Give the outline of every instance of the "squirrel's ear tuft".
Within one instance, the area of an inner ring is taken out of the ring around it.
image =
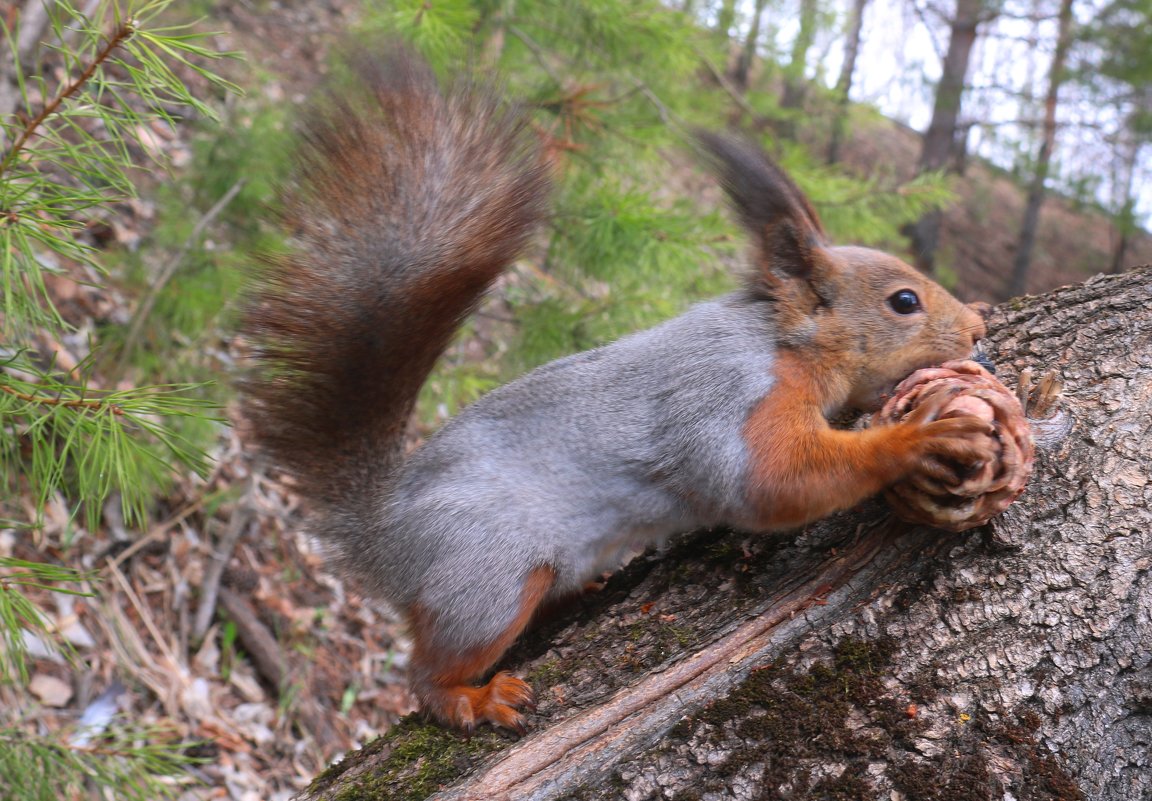
[[[752,236],[761,256],[761,268],[779,271],[794,277],[809,277],[817,267],[815,250],[827,244],[826,236],[818,216],[809,200],[785,172],[759,148],[745,141],[726,135],[709,132],[697,132],[696,139],[704,161],[718,178],[742,224]]]

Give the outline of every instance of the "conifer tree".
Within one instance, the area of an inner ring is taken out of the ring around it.
[[[739,90],[744,91],[748,90],[751,70],[756,59],[757,51],[759,47],[763,17],[767,4],[767,0],[754,0],[752,15],[748,25],[746,34],[732,73],[732,81]]]
[[[59,277],[89,283],[105,277],[100,252],[83,236],[88,224],[101,218],[112,202],[131,197],[137,154],[153,152],[145,139],[151,124],[173,124],[175,111],[209,117],[213,112],[176,77],[176,68],[193,70],[219,86],[227,85],[202,67],[202,60],[216,56],[187,28],[169,26],[164,15],[171,0],[99,3],[90,17],[69,2],[25,3],[27,28],[6,30],[4,115],[0,121],[0,387],[0,524],[21,532],[38,526],[48,500],[59,499],[79,525],[95,527],[106,499],[119,494],[122,515],[129,527],[143,522],[157,484],[177,469],[204,470],[207,456],[169,424],[175,416],[208,417],[212,406],[187,384],[107,389],[96,375],[99,341],[89,338],[87,358],[77,365],[64,365],[50,346],[70,333],[71,321],[56,305],[52,287]],[[64,739],[20,727],[21,709],[0,710],[0,779],[5,799],[73,797],[88,783],[130,800],[170,796],[178,786],[159,779],[186,764],[179,743],[116,719],[80,724]],[[30,591],[49,589],[57,593],[90,593],[94,577],[64,567],[0,557],[0,683],[27,680],[28,642],[54,643],[54,636],[42,611],[30,599]],[[28,516],[16,497],[31,499]],[[36,48],[42,36],[49,46]]]
[[[784,70],[784,91],[781,104],[785,108],[798,108],[802,105],[807,89],[806,73],[808,53],[814,43],[818,28],[818,16],[819,8],[816,0],[800,0],[799,28],[792,45],[789,61]]]
[[[848,113],[852,83],[860,47],[864,13],[869,0],[853,0],[845,35],[844,55],[839,76],[834,91],[836,106],[826,160],[828,164],[836,164],[840,159],[840,150],[847,132]]]

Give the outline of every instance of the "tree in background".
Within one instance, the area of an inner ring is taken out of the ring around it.
[[[757,50],[760,44],[762,18],[767,5],[767,0],[754,0],[754,7],[743,45],[738,54],[731,76],[733,84],[742,92],[748,89],[751,70],[756,58]]]
[[[717,14],[715,29],[717,33],[722,35],[726,39],[730,36],[732,27],[735,23],[736,17],[736,0],[722,0],[718,9]]]
[[[799,27],[793,42],[788,63],[783,70],[784,86],[781,106],[785,108],[801,108],[809,85],[806,76],[808,54],[814,42],[818,26],[818,3],[814,0],[800,0],[799,13]]]
[[[1113,109],[1119,125],[1112,137],[1113,147],[1112,209],[1118,233],[1109,272],[1119,272],[1125,268],[1128,248],[1132,236],[1138,228],[1135,209],[1141,182],[1137,180],[1143,153],[1152,141],[1152,0],[1112,0],[1097,12],[1086,26],[1083,38],[1086,44],[1084,63],[1075,75],[1077,81],[1088,88],[1091,96],[1100,107]]]
[[[1034,173],[1028,187],[1027,199],[1012,271],[1008,285],[1008,296],[1020,295],[1025,291],[1035,242],[1040,210],[1044,201],[1051,159],[1056,144],[1057,122],[1056,117],[1060,89],[1067,77],[1066,62],[1073,40],[1073,0],[1060,0],[1055,47],[1049,69],[1047,89],[1044,102],[1044,112],[1039,149],[1035,159]]]
[[[918,173],[924,173],[948,170],[958,134],[958,122],[968,74],[971,53],[978,37],[979,26],[995,18],[997,10],[985,0],[956,0],[955,10],[949,22],[950,34],[948,47],[942,63],[942,73],[937,85],[931,121],[925,134],[917,169]],[[938,209],[925,214],[911,227],[910,238],[916,266],[930,275],[934,270],[936,251],[938,247],[941,213]]]
[[[827,164],[836,164],[840,159],[840,151],[847,129],[851,87],[860,47],[864,15],[869,0],[853,0],[846,28],[843,59],[838,79],[834,89],[836,108],[831,127],[831,134],[826,158]]]
[[[1109,269],[1109,273],[1118,273],[1128,268],[1127,255],[1132,236],[1139,228],[1135,213],[1137,178],[1142,152],[1152,139],[1152,85],[1145,84],[1137,89],[1132,98],[1134,107],[1125,118],[1123,127],[1115,138],[1116,148],[1115,168],[1113,178],[1113,206],[1117,237]]]

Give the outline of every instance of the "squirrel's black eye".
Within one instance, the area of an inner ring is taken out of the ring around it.
[[[911,314],[922,309],[919,298],[915,292],[911,290],[905,289],[896,292],[887,299],[889,305],[896,313],[904,315]]]

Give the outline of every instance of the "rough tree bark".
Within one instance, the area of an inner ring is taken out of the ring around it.
[[[878,500],[787,536],[704,531],[679,540],[665,554],[645,554],[587,598],[529,635],[503,665],[533,681],[540,703],[531,734],[518,741],[485,730],[467,741],[413,719],[328,771],[300,799],[716,799],[1039,800],[1133,801],[1152,798],[1152,435],[1152,267],[1013,302],[995,312],[987,349],[1009,385],[1022,369],[1055,370],[1066,384],[1060,413],[1037,428],[1038,464],[1029,489],[1005,515],[973,533],[949,534],[892,521]]]

